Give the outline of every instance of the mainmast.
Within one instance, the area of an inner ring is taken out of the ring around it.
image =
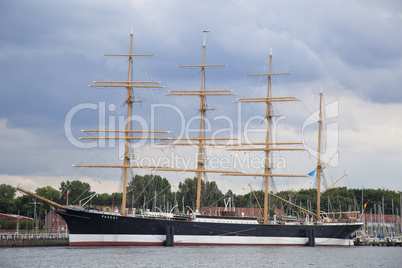
[[[177,142],[172,145],[189,145],[191,146],[198,145],[197,169],[187,169],[169,168],[155,169],[161,171],[176,171],[195,172],[197,175],[197,189],[196,212],[200,212],[201,196],[201,187],[202,175],[207,172],[216,173],[223,173],[226,171],[218,170],[209,170],[205,169],[205,159],[204,150],[206,146],[211,146],[218,145],[215,141],[227,141],[230,139],[224,138],[205,138],[205,117],[206,113],[205,100],[206,96],[215,96],[234,95],[231,90],[205,90],[205,68],[226,66],[226,64],[216,65],[209,65],[205,64],[206,44],[204,36],[204,41],[202,49],[202,65],[179,65],[179,67],[195,67],[201,68],[201,85],[200,90],[176,90],[170,91],[167,95],[195,96],[199,96],[200,100],[200,130],[199,137],[182,140],[172,140]],[[171,143],[162,143],[159,145],[165,145]],[[204,31],[205,34],[208,31]],[[196,141],[195,143],[191,141]]]
[[[132,133],[170,133],[167,131],[137,130],[131,130],[131,122],[133,103],[136,102],[132,97],[134,88],[164,88],[160,84],[160,82],[144,81],[131,81],[132,68],[133,62],[133,57],[144,56],[155,56],[152,54],[133,54],[133,32],[130,35],[130,49],[129,54],[105,54],[105,56],[119,56],[128,57],[129,61],[128,70],[128,77],[126,81],[95,81],[94,84],[89,86],[94,87],[104,87],[125,88],[127,92],[126,96],[127,112],[127,120],[125,130],[83,130],[83,132],[95,132],[99,133],[103,132],[118,133],[124,133],[124,136],[94,137],[84,137],[80,139],[124,139],[125,143],[124,160],[123,165],[73,165],[76,167],[87,167],[110,168],[121,168],[123,171],[123,190],[121,212],[122,216],[126,216],[126,198],[128,173],[128,169],[133,168],[159,168],[156,166],[147,166],[131,165],[130,160],[130,140],[149,139],[167,140],[170,138],[159,138],[151,136],[149,137],[132,137]]]
[[[266,224],[268,219],[268,205],[269,183],[269,177],[307,177],[304,175],[292,175],[276,174],[272,174],[273,167],[270,166],[270,152],[273,151],[300,150],[304,150],[297,148],[284,148],[274,147],[272,146],[289,145],[299,145],[302,143],[271,143],[270,139],[271,131],[271,121],[273,116],[271,113],[271,106],[273,102],[299,101],[294,97],[271,97],[271,76],[276,75],[285,75],[290,73],[271,73],[272,54],[270,52],[269,59],[269,72],[264,74],[251,74],[246,76],[263,76],[267,77],[268,82],[267,93],[265,98],[242,98],[235,102],[240,103],[266,103],[266,111],[265,116],[267,124],[266,131],[265,143],[254,143],[242,144],[245,145],[249,145],[258,146],[263,145],[263,148],[249,148],[229,149],[228,151],[265,151],[265,157],[264,174],[247,174],[243,173],[237,174],[223,174],[230,176],[260,176],[265,179],[264,200],[264,211],[263,215],[264,219],[264,224]]]

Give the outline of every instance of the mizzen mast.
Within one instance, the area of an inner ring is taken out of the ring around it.
[[[94,84],[89,86],[94,87],[102,87],[125,88],[127,92],[126,96],[127,112],[127,120],[125,130],[83,130],[83,132],[97,132],[95,133],[111,132],[124,133],[124,136],[110,137],[84,137],[80,139],[124,139],[125,141],[124,161],[123,165],[73,165],[76,167],[87,167],[110,168],[121,168],[123,171],[123,191],[121,212],[122,216],[126,216],[126,200],[128,169],[133,168],[158,168],[155,166],[149,166],[131,165],[130,160],[130,141],[134,139],[157,139],[164,140],[169,138],[156,138],[152,136],[146,137],[132,137],[131,133],[170,133],[167,131],[137,130],[131,130],[131,116],[134,102],[138,102],[133,99],[133,92],[134,88],[164,88],[160,84],[160,82],[149,81],[132,81],[131,78],[133,62],[133,57],[148,56],[154,56],[154,54],[133,54],[133,32],[130,35],[130,49],[129,54],[105,54],[105,56],[117,56],[128,57],[128,76],[127,81],[95,81]]]
[[[322,171],[321,160],[321,144],[322,124],[322,90],[320,93],[320,105],[319,116],[319,120],[318,125],[319,123],[318,142],[318,146],[317,175],[317,209],[316,214],[318,222],[320,219],[320,198],[321,194],[320,193],[321,191],[320,187],[321,183],[321,175]]]

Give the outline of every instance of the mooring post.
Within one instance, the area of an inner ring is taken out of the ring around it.
[[[174,246],[174,226],[170,226],[170,230],[171,242],[171,246]]]
[[[315,245],[315,229],[311,228],[313,229],[310,229],[309,233],[309,237],[308,246],[310,247],[314,247]]]
[[[174,226],[166,226],[166,239],[163,243],[164,246],[173,246],[174,244]]]

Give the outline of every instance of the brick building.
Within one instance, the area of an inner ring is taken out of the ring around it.
[[[55,210],[52,210],[46,215],[45,220],[45,229],[49,232],[68,232],[67,224],[66,223],[63,218],[58,215],[58,214],[53,211]]]

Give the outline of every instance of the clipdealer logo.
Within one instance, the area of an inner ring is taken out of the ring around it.
[[[110,104],[106,107],[106,102],[99,102],[98,104],[90,103],[84,103],[74,106],[66,115],[64,127],[66,136],[70,143],[79,148],[114,148],[118,145],[118,152],[120,160],[124,159],[125,144],[123,136],[124,132],[117,133],[111,132],[107,134],[108,139],[102,139],[109,130],[123,130],[126,128],[127,120],[123,115],[106,116],[108,112],[114,112],[116,108],[115,104]],[[152,130],[157,129],[155,119],[158,113],[165,113],[169,109],[171,113],[175,113],[174,119],[181,125],[174,130],[175,138],[167,145],[158,145],[159,141],[152,139],[147,139],[147,137],[154,137],[154,134],[142,133],[137,137],[146,139],[138,139],[130,143],[130,149],[138,149],[146,145],[156,148],[166,148],[173,145],[173,146],[181,140],[185,140],[194,146],[197,146],[197,141],[189,138],[195,133],[199,133],[199,127],[192,127],[196,121],[200,121],[200,116],[194,116],[188,119],[180,108],[171,104],[152,104],[150,110],[150,125],[144,117],[137,115],[130,117],[130,121],[136,125],[136,129],[145,130]],[[266,130],[260,125],[264,123],[266,128],[266,118],[262,116],[252,116],[248,118],[242,118],[241,104],[237,105],[237,118],[233,119],[227,116],[217,116],[211,119],[205,118],[205,130],[212,139],[221,134],[233,141],[248,143],[252,143],[252,137],[256,135],[265,135]],[[325,140],[322,144],[321,160],[328,163],[332,166],[338,166],[338,158],[337,154],[334,156],[338,149],[339,125],[335,122],[339,115],[339,102],[336,101],[326,105],[325,104],[323,121],[326,121],[325,136]],[[80,118],[75,116],[80,112],[87,112],[91,110],[98,112],[98,128],[99,132],[95,135],[101,139],[91,140],[81,140],[74,136],[72,129],[73,127],[73,122],[79,122]],[[309,144],[305,139],[306,134],[310,126],[317,124],[319,116],[319,109],[306,119],[303,123],[301,133],[303,145],[307,152],[314,157],[318,158],[318,152],[315,148],[316,144]],[[237,165],[243,167],[245,162],[250,162],[250,166],[264,166],[265,159],[242,153],[243,154],[234,154],[238,157],[232,158],[232,161],[237,160],[241,164]],[[271,142],[277,142],[277,129],[279,122],[287,118],[284,116],[273,118],[271,124]],[[270,157],[273,165],[278,169],[286,168],[286,159],[272,152]],[[221,156],[223,168],[231,160]],[[212,131],[212,125],[219,123],[222,127],[216,130]],[[190,165],[188,158],[180,161],[187,167]],[[212,156],[208,162],[216,163],[216,159]],[[171,156],[172,162],[177,162],[177,156]],[[139,154],[131,160],[138,161]],[[221,142],[218,146],[225,146],[225,142]],[[149,159],[149,162],[161,161]],[[170,163],[164,159],[161,162]],[[194,159],[198,158],[194,155]]]

